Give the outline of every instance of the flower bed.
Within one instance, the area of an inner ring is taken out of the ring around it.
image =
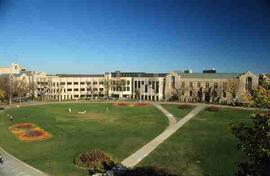
[[[16,124],[10,127],[9,130],[16,135],[19,140],[24,141],[32,141],[41,140],[45,140],[51,137],[51,135],[49,133],[42,129],[36,126],[35,124],[31,123],[18,123],[20,124]]]
[[[36,128],[36,125],[32,123],[18,123],[20,124],[16,124],[11,127],[10,128],[10,129],[13,133],[14,131],[17,132],[23,131]]]
[[[207,111],[219,111],[219,107],[211,106],[207,107],[204,109]]]
[[[114,163],[108,155],[99,150],[92,150],[94,151],[89,151],[85,153],[83,153],[76,157],[73,162],[75,165],[81,168],[87,169],[90,172],[94,173],[101,172],[106,172],[104,171],[109,170],[115,165]]]
[[[131,104],[129,103],[124,102],[120,102],[118,103],[113,103],[114,106],[129,106]]]
[[[181,104],[183,105],[179,105],[178,108],[181,109],[192,109],[193,107],[193,105],[185,104]]]
[[[113,103],[114,106],[124,106],[135,107],[139,107],[146,106],[149,104],[147,103],[133,103],[122,102],[118,103]]]

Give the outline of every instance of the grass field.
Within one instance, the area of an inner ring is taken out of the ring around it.
[[[161,104],[164,108],[168,110],[169,112],[175,116],[177,120],[180,120],[181,119],[191,111],[195,106],[194,107],[189,109],[190,108],[186,109],[181,109],[179,108],[179,104]]]
[[[241,110],[223,109],[217,112],[201,111],[196,117],[186,124],[171,137],[162,144],[145,159],[139,165],[149,165],[166,168],[175,174],[191,176],[192,175],[196,176],[207,175],[215,176],[220,175],[229,176],[234,175],[235,169],[236,169],[234,163],[244,157],[236,149],[236,140],[227,127],[228,122],[232,121],[237,122],[250,122],[249,111]]]
[[[74,157],[83,152],[93,149],[98,149],[102,150],[112,157],[114,161],[120,162],[123,159],[131,154],[159,134],[167,127],[168,123],[166,117],[157,109],[150,105],[146,107],[116,107],[111,104],[53,104],[49,105],[17,108],[0,112],[0,145],[11,154],[31,165],[51,175],[62,176],[74,176],[85,175],[86,172],[74,167],[72,163]],[[36,142],[23,142],[18,140],[7,128],[13,124],[21,122],[30,122],[36,124],[53,135],[52,139]],[[12,114],[14,119],[13,123],[5,116],[6,113]],[[87,114],[78,114],[78,111],[83,111],[87,110]],[[65,111],[69,108],[73,109],[71,113]],[[110,112],[105,112],[108,106]]]

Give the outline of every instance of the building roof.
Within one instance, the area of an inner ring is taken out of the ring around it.
[[[154,73],[138,72],[123,72],[115,71],[117,72],[113,72],[111,73],[112,77],[117,77],[119,75],[121,77],[164,77],[168,74],[166,73]]]
[[[178,75],[182,78],[192,78],[197,79],[195,78],[202,79],[229,79],[236,78],[243,74],[244,73],[187,73],[177,72]]]
[[[104,75],[102,74],[57,74],[52,76],[66,77],[104,77]]]

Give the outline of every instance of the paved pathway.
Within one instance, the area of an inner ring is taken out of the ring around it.
[[[133,154],[128,157],[121,162],[124,166],[129,167],[133,167],[137,164],[144,158],[151,153],[154,149],[168,138],[180,128],[193,117],[205,107],[205,105],[199,105],[195,108],[188,114],[178,122],[175,124],[171,126],[170,126],[162,133],[147,144],[141,148]]]
[[[175,124],[176,124],[177,121],[175,117],[163,107],[159,104],[154,102],[155,103],[152,103],[155,107],[165,114],[169,121],[169,126],[171,126]]]
[[[19,160],[10,155],[6,152],[0,147],[0,152],[3,158],[4,162],[3,164],[0,164],[0,176],[48,176],[48,175],[34,168]]]

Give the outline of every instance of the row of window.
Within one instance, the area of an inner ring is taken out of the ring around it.
[[[148,93],[148,89],[151,89],[155,91],[155,93],[159,93],[159,81],[134,81],[134,85],[135,89],[141,89],[141,86],[144,86],[144,92],[147,93]]]
[[[61,83],[57,82],[50,83],[46,82],[37,82],[38,85],[47,85],[56,86],[63,85],[61,86],[66,85],[80,85],[78,84],[83,85],[87,85],[85,84],[89,85],[93,84],[94,85],[98,85],[96,84],[102,85],[105,83],[102,81],[96,82],[98,81],[94,81],[92,82],[59,82]]]
[[[94,88],[90,89],[92,88],[86,88],[88,89],[83,88],[79,89],[78,88],[70,89],[72,88],[68,89],[51,89],[51,92],[54,93],[59,92],[57,93],[61,92],[66,93],[66,92],[70,92],[74,91],[75,92],[80,91],[84,92],[85,91],[99,91],[97,90],[101,91],[104,91],[104,89],[102,88],[97,89],[99,88]],[[38,88],[38,91],[42,91],[45,89],[42,89]]]
[[[191,88],[196,88],[193,86],[197,85],[197,88],[208,88],[210,87],[210,83],[208,82],[205,83],[205,87],[203,87],[201,82],[197,82],[197,84],[196,84],[193,82],[189,82],[189,83],[188,87]],[[214,89],[218,89],[220,85],[218,83],[214,83],[213,85]],[[227,84],[225,81],[222,85],[222,87],[225,91],[227,88]],[[186,82],[181,82],[181,88],[186,88]]]
[[[111,90],[114,91],[130,91],[130,87],[112,87]]]

